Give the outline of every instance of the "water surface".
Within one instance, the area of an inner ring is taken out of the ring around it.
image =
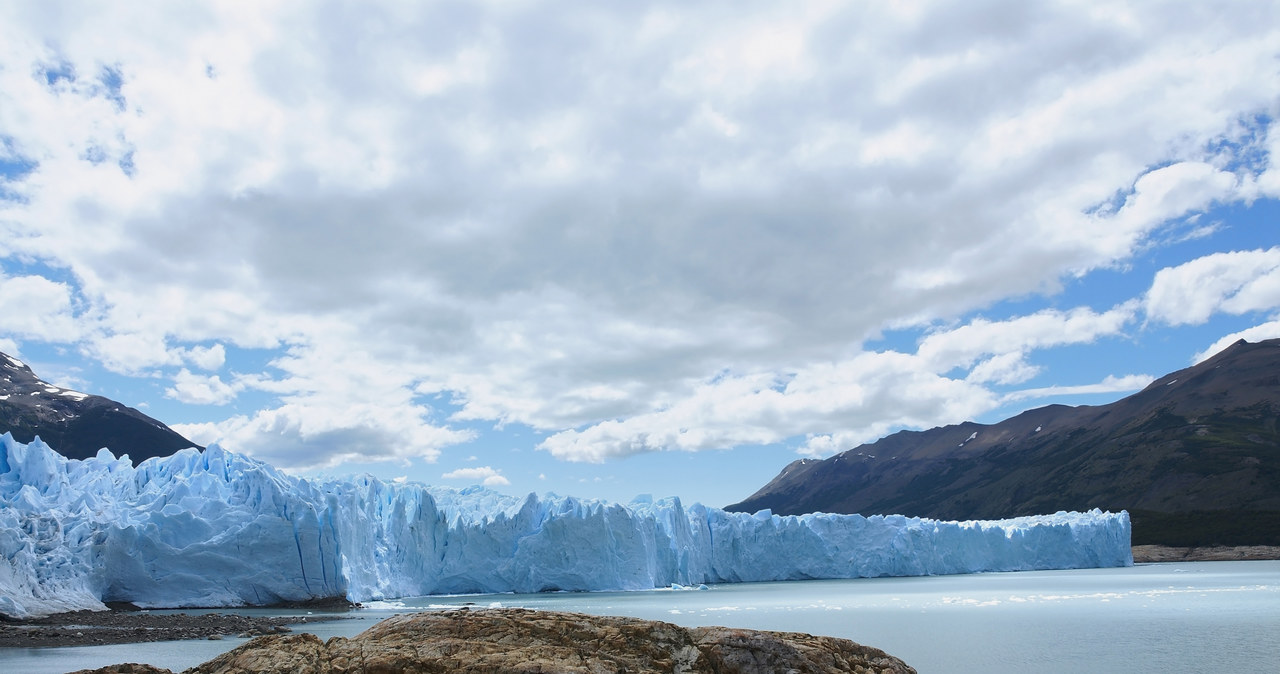
[[[350,614],[353,619],[298,627],[323,637],[354,635],[389,615],[411,611],[495,605],[641,617],[688,625],[718,625],[834,635],[875,646],[903,659],[921,672],[1053,672],[1280,671],[1280,561],[1152,564],[1123,568],[943,576],[716,585],[707,590],[430,597],[373,603]],[[245,642],[235,638],[222,641],[195,641],[49,649],[0,649],[0,671],[59,672],[129,661],[148,663],[180,671]],[[307,612],[244,610],[246,614],[303,615]]]

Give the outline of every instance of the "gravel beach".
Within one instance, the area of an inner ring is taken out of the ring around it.
[[[27,620],[0,620],[0,648],[22,648],[99,645],[191,639],[216,639],[241,635],[252,636],[292,631],[289,625],[346,619],[340,615],[315,615],[280,617],[260,617],[215,613],[190,614],[184,613],[155,613],[127,610],[77,611]]]

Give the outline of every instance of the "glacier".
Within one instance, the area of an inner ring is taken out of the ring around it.
[[[370,476],[313,480],[288,475],[269,465],[213,445],[202,452],[190,449],[134,465],[104,449],[85,461],[63,458],[38,439],[27,445],[0,435],[0,613],[16,619],[78,609],[104,609],[104,602],[130,602],[141,607],[224,607],[339,597],[357,602],[434,594],[622,590],[735,582],[923,575],[1132,565],[1128,513],[1067,513],[993,521],[948,522],[922,518],[821,514],[796,516],[732,513],[671,498],[641,497],[627,505],[546,494],[516,498],[478,487],[460,490],[381,481]]]

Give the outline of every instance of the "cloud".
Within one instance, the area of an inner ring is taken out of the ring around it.
[[[1055,386],[1031,389],[1026,389],[1007,394],[1003,398],[1005,402],[1015,402],[1030,399],[1040,399],[1058,396],[1090,394],[1127,392],[1140,390],[1150,384],[1155,378],[1149,375],[1128,375],[1120,376],[1108,375],[1103,381],[1093,384],[1070,386]]]
[[[376,358],[356,345],[357,339],[347,336],[317,345],[295,346],[271,363],[277,376],[263,374],[238,376],[232,386],[237,391],[257,391],[276,396],[277,405],[264,407],[248,415],[237,415],[217,423],[174,426],[175,430],[200,443],[217,442],[247,452],[285,468],[301,469],[333,466],[348,460],[387,461],[417,458],[434,463],[442,448],[472,439],[473,431],[453,429],[432,419],[433,409],[419,399],[413,390],[416,377],[412,369]],[[335,325],[326,334],[337,337],[350,328]]]
[[[1193,364],[1197,364],[1215,355],[1241,339],[1251,342],[1256,342],[1269,339],[1280,338],[1280,317],[1247,329],[1229,334],[1217,340],[1205,350],[1198,353],[1192,358]]]
[[[653,451],[695,451],[745,445],[767,444],[828,429],[848,429],[847,435],[868,438],[879,436],[894,426],[927,427],[942,421],[969,418],[995,406],[992,394],[981,387],[926,371],[912,355],[891,352],[864,354],[852,360],[832,365],[814,366],[784,378],[759,375],[726,377],[697,386],[691,395],[664,409],[551,434],[539,446],[558,458],[575,461],[602,462],[606,459]]]
[[[112,371],[172,378],[171,396],[191,402],[230,400],[228,386],[269,402],[185,429],[290,467],[437,455],[474,435],[460,423],[524,424],[548,433],[545,450],[589,461],[663,449],[698,450],[800,437],[810,446],[975,414],[999,402],[998,387],[1026,384],[1037,372],[1033,351],[1118,333],[1137,308],[1043,310],[993,324],[966,318],[1002,299],[1053,294],[1068,279],[1123,264],[1170,225],[1211,206],[1280,193],[1267,150],[1276,143],[1269,118],[1253,136],[1239,128],[1275,106],[1277,35],[1264,3],[1241,3],[1228,12],[1177,3],[1092,9],[1013,1],[982,4],[724,6],[686,3],[566,8],[363,2],[358,9],[269,3],[57,11],[55,5],[7,5],[0,13],[0,120],[6,151],[34,167],[4,187],[21,198],[0,198],[0,261],[39,260],[67,275],[0,298],[28,310],[0,338],[70,343]],[[932,331],[914,354],[864,351],[860,344],[895,326]],[[225,380],[217,374],[234,350],[268,349],[270,366]],[[1270,301],[1262,284],[1206,302],[1232,312]],[[1179,311],[1147,296],[1148,316],[1170,321]]]
[[[299,470],[333,467],[347,461],[399,461],[416,458],[434,463],[440,453],[440,448],[470,440],[470,434],[426,424],[419,418],[397,418],[394,413],[362,406],[353,408],[298,404],[286,404],[257,411],[250,415],[237,415],[220,422],[171,425],[177,432],[204,446],[215,442],[253,455],[284,469]]]
[[[807,438],[801,452],[819,454],[842,450],[902,427],[928,427],[970,419],[996,407],[1006,400],[987,384],[1017,384],[1033,377],[1038,369],[1024,360],[1029,352],[1046,347],[1090,342],[1118,334],[1134,314],[1132,302],[1101,313],[1082,308],[1068,312],[1048,311],[1002,321],[978,320],[924,337],[916,353],[863,352],[845,361],[810,365],[788,374],[730,374],[697,384],[689,395],[654,411],[555,433],[539,445],[560,459],[592,462],[649,451],[692,451],[751,444],[769,444],[800,435]],[[1077,392],[1133,390],[1135,378],[1105,381],[1111,388]],[[1060,389],[1027,390],[1018,400],[1060,394]],[[948,374],[957,368],[970,370],[955,377]]]
[[[1206,321],[1217,311],[1236,315],[1280,308],[1280,246],[1269,249],[1216,253],[1198,258],[1183,264],[1158,271],[1145,298],[1145,310],[1149,319],[1172,325],[1198,324]]]
[[[83,347],[110,371],[123,374],[136,375],[142,374],[164,365],[177,365],[182,362],[181,353],[177,350],[169,347],[168,342],[162,332],[122,332],[108,335],[100,333],[89,336]]]
[[[1020,352],[1009,352],[994,356],[977,364],[970,373],[966,380],[975,383],[1017,384],[1027,381],[1039,373],[1040,368],[1027,363],[1024,354]]]
[[[1111,221],[1111,226],[1119,225],[1123,229],[1140,231],[1181,216],[1206,209],[1215,201],[1232,196],[1237,184],[1237,176],[1227,171],[1221,170],[1205,162],[1183,161],[1153,170],[1141,176],[1135,183],[1132,192]]]
[[[937,371],[944,372],[954,367],[967,367],[984,355],[992,354],[1002,357],[1036,349],[1068,344],[1089,343],[1101,336],[1115,335],[1133,318],[1136,307],[1130,302],[1101,313],[1082,307],[1067,311],[1045,310],[1003,321],[991,321],[979,318],[959,327],[934,333],[925,338],[917,351]],[[1006,368],[1016,365],[1011,362],[985,364],[975,381],[989,381],[991,376],[985,374],[1002,364]]]
[[[185,360],[202,369],[209,371],[215,371],[221,368],[225,362],[226,356],[225,347],[221,344],[215,344],[210,347],[204,347],[198,346],[187,349],[184,355]]]
[[[204,376],[194,374],[184,368],[175,376],[175,386],[166,389],[165,395],[181,402],[204,405],[225,405],[235,398],[242,385],[224,383],[218,375]]]
[[[36,275],[7,276],[0,272],[0,316],[4,316],[4,332],[15,337],[50,342],[75,342],[83,331],[73,315],[71,289],[68,285],[52,281]]]
[[[488,466],[482,467],[458,469],[441,475],[442,479],[458,479],[476,481],[480,481],[485,486],[505,486],[510,485],[510,481],[496,470]]]

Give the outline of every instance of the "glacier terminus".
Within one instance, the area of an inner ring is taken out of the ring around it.
[[[214,446],[146,460],[137,466],[104,450],[85,460],[66,459],[37,439],[28,445],[0,435],[0,613],[16,619],[78,609],[104,609],[104,602],[130,602],[141,607],[241,606],[334,597],[358,602],[433,594],[629,590],[735,582],[946,574],[1132,565],[1128,513],[1065,513],[991,521],[952,522],[897,516],[746,514],[644,496],[626,505],[547,494],[516,498],[478,487],[460,490],[380,481],[370,476],[315,481],[288,475],[265,463]]]

